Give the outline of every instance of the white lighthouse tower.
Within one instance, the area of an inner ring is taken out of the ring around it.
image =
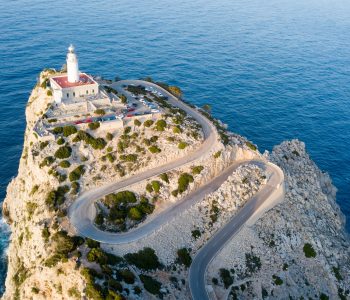
[[[68,82],[73,83],[79,82],[80,77],[79,72],[78,61],[74,46],[71,44],[68,49],[67,58],[66,63],[67,61],[67,68],[68,78]]]

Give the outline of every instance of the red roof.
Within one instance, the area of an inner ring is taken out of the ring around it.
[[[62,88],[68,88],[73,87],[86,85],[95,84],[95,82],[92,78],[85,74],[80,74],[80,80],[77,82],[72,83],[68,82],[68,76],[63,76],[55,77],[51,78]]]

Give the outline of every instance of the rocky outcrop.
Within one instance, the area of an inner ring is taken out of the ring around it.
[[[335,200],[336,190],[331,181],[329,175],[321,171],[310,158],[305,149],[305,144],[297,140],[292,140],[275,147],[270,155],[270,159],[283,169],[285,176],[286,194],[284,202],[268,212],[253,226],[243,228],[239,234],[227,244],[220,254],[216,257],[209,268],[208,280],[211,284],[212,278],[217,278],[219,282],[214,288],[219,299],[225,299],[231,291],[230,299],[264,299],[284,299],[290,297],[294,299],[308,298],[319,299],[345,299],[349,298],[350,275],[350,242],[344,228],[344,218]],[[221,267],[227,269],[231,275],[230,287],[225,289],[219,275]]]

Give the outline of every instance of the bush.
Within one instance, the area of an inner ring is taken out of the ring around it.
[[[134,120],[134,125],[136,126],[140,126],[141,124],[141,122],[137,119]]]
[[[144,126],[147,127],[149,127],[153,125],[154,121],[152,120],[147,120],[144,122]]]
[[[221,151],[217,151],[214,155],[214,159],[215,157],[216,159],[220,157],[222,152]]]
[[[67,137],[71,135],[76,133],[77,131],[76,127],[72,125],[66,125],[68,126],[64,126],[62,132],[65,137]]]
[[[169,184],[169,179],[167,173],[163,173],[159,175],[160,179]]]
[[[158,181],[155,180],[151,182],[152,186],[154,192],[159,193],[161,187],[161,183]]]
[[[40,142],[39,148],[41,149],[39,150],[43,150],[46,146],[47,148],[47,146],[49,143],[49,141],[44,141],[46,142]]]
[[[59,186],[56,191],[54,190],[51,191],[47,196],[45,202],[50,209],[52,209],[64,203],[65,199],[65,194],[69,191],[69,187],[67,186]]]
[[[57,144],[59,145],[63,145],[65,142],[65,140],[61,137],[57,140]]]
[[[88,126],[90,130],[95,130],[99,128],[100,127],[100,123],[98,122],[91,122],[93,123],[89,123]]]
[[[124,161],[131,162],[135,163],[137,161],[138,155],[136,154],[129,154],[127,155],[120,155],[120,159]]]
[[[231,285],[233,284],[233,278],[232,278],[230,273],[229,270],[222,268],[218,271],[220,272],[220,277],[224,285],[225,289],[226,289]]]
[[[106,145],[106,143],[104,139],[102,138],[95,138],[86,132],[82,131],[78,131],[77,135],[76,136],[73,140],[74,142],[83,141],[87,144],[91,145],[95,150],[99,149],[99,150],[103,149]]]
[[[127,103],[127,97],[124,95],[122,95],[119,97],[122,103],[125,104]]]
[[[85,172],[85,166],[83,165],[81,165],[77,167],[72,171],[71,172],[70,171],[69,178],[71,182],[79,180],[81,177]]]
[[[52,130],[54,134],[61,134],[63,131],[63,127],[56,127]]]
[[[68,295],[73,298],[80,299],[81,297],[81,295],[79,291],[76,287],[71,287],[68,291]]]
[[[193,175],[196,175],[201,173],[204,168],[203,166],[195,166],[191,168],[191,171]]]
[[[99,248],[100,246],[100,242],[87,238],[86,241],[87,246],[92,249],[93,248]]]
[[[180,127],[178,126],[174,126],[173,129],[173,133],[178,134],[180,134],[182,131]]]
[[[96,225],[102,225],[104,221],[104,219],[103,214],[99,213],[100,214],[97,214],[94,221]]]
[[[113,163],[116,159],[114,155],[110,153],[109,152],[106,156],[106,158],[107,158],[109,162]]]
[[[47,96],[52,96],[52,91],[51,90],[47,90]]]
[[[180,149],[184,149],[189,145],[185,142],[182,141],[178,143],[178,148]]]
[[[71,187],[71,193],[75,195],[76,194],[79,192],[80,186],[78,182],[72,182]]]
[[[150,293],[155,295],[158,294],[159,294],[161,287],[161,283],[151,277],[147,275],[143,275],[143,274],[139,276],[143,284],[145,289]]]
[[[106,139],[109,141],[111,141],[113,138],[114,137],[113,134],[109,133],[106,134]]]
[[[50,267],[50,268],[57,265],[60,261],[67,262],[68,260],[67,255],[61,253],[57,253],[46,259],[46,260],[44,264],[46,267]]]
[[[136,207],[131,207],[128,213],[128,217],[133,220],[139,221],[140,220],[143,218],[143,215],[141,211]]]
[[[41,168],[45,166],[50,166],[55,160],[55,158],[51,156],[47,156],[49,157],[44,158],[42,162],[40,163],[39,167]]]
[[[256,151],[257,149],[257,147],[250,142],[247,141],[246,144],[251,150]]]
[[[108,259],[106,254],[102,249],[98,248],[93,248],[88,252],[87,256],[87,260],[90,262],[96,262],[101,265],[105,265],[107,263]]]
[[[106,113],[104,109],[96,109],[94,112],[95,114],[100,115],[105,115]]]
[[[42,230],[42,236],[45,242],[48,242],[49,240],[50,235],[50,231],[49,231],[48,227],[44,227]]]
[[[152,248],[143,248],[145,249],[139,251],[136,253],[129,253],[124,256],[127,262],[134,265],[138,268],[144,270],[154,270],[160,267],[160,264],[157,256]]]
[[[194,181],[193,176],[187,173],[182,173],[184,174],[181,174],[178,180],[178,191],[180,194],[186,191],[190,183],[192,183]]]
[[[72,150],[71,147],[67,146],[62,146],[55,152],[54,156],[59,159],[69,158],[71,155]]]
[[[278,276],[276,275],[272,275],[273,281],[274,279],[274,284],[277,285],[282,285],[283,284],[283,280]]]
[[[194,229],[191,233],[193,238],[196,239],[200,237],[201,235],[201,234],[200,230],[196,229],[195,231]]]
[[[158,120],[155,125],[157,131],[164,131],[167,125],[166,121],[164,120]]]
[[[125,205],[131,203],[136,203],[137,201],[136,195],[133,192],[129,191],[121,191],[119,192],[113,195],[113,193],[106,196],[105,195],[104,202],[105,204],[110,207],[115,206],[120,206],[121,204]]]
[[[59,164],[60,167],[65,168],[69,168],[71,164],[70,163],[68,160],[63,160],[65,161],[61,161]]]
[[[192,261],[192,259],[187,248],[182,248],[178,250],[177,253],[179,263],[180,263],[188,267],[191,265]]]
[[[256,256],[252,253],[245,253],[246,264],[248,271],[248,272],[253,273],[259,270],[260,270],[261,266],[261,262],[260,257]]]
[[[311,244],[307,243],[306,243],[303,248],[304,253],[306,258],[312,258],[316,257],[316,253],[314,249]]]
[[[123,279],[124,282],[128,284],[134,284],[135,280],[135,275],[128,269],[121,269],[123,270],[119,270],[118,273]]]
[[[148,150],[153,154],[160,153],[161,151],[161,150],[158,146],[154,145],[148,148]]]

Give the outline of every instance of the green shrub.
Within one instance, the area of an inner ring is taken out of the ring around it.
[[[148,183],[146,186],[146,191],[150,193],[154,192],[153,191],[153,188],[151,183]]]
[[[88,252],[87,256],[87,260],[90,262],[96,262],[101,265],[105,265],[107,263],[108,259],[108,258],[105,252],[100,248],[93,248]]]
[[[72,288],[68,289],[68,295],[73,298],[80,299],[81,299],[81,295],[79,291],[76,287],[70,287]]]
[[[180,134],[182,131],[180,127],[178,126],[174,126],[173,129],[173,133],[178,134]]]
[[[124,205],[131,203],[136,203],[137,201],[136,195],[133,192],[129,191],[121,191],[115,194],[109,194],[104,198],[104,202],[108,207]]]
[[[226,289],[231,285],[233,284],[233,278],[232,278],[230,273],[229,270],[222,268],[218,271],[220,272],[220,277],[222,281],[224,284],[225,289]]]
[[[128,213],[128,217],[133,220],[139,221],[140,220],[143,218],[143,215],[141,211],[136,207],[131,207]]]
[[[201,235],[201,234],[200,230],[196,229],[195,231],[194,229],[191,233],[193,238],[196,239],[200,237]]]
[[[64,126],[62,131],[64,136],[67,137],[73,134],[77,133],[77,130],[75,126],[71,125],[66,125],[68,126]]]
[[[40,290],[40,289],[34,286],[33,286],[31,290],[33,294],[39,294]]]
[[[67,146],[62,146],[55,152],[54,156],[59,159],[62,159],[69,158],[71,155],[72,150],[71,147]]]
[[[192,259],[187,248],[182,248],[177,251],[177,256],[178,262],[188,267],[191,265],[192,261]]]
[[[38,206],[38,204],[34,202],[26,202],[26,207],[29,219],[31,219],[31,218],[33,215]]]
[[[51,90],[47,90],[47,96],[52,96],[52,91]]]
[[[114,137],[113,134],[109,133],[106,134],[106,139],[109,141],[111,141],[113,138]]]
[[[130,133],[131,132],[131,128],[132,127],[128,126],[124,128],[124,134],[126,135]]]
[[[274,284],[277,285],[282,285],[283,284],[283,280],[279,277],[276,275],[272,275],[273,281],[274,279]]]
[[[106,113],[104,109],[96,109],[94,112],[95,114],[100,115],[105,115]]]
[[[138,155],[136,154],[129,154],[127,155],[120,155],[120,159],[124,161],[131,162],[135,163],[137,161]]]
[[[340,272],[340,268],[338,267],[332,267],[333,272],[337,280],[339,281],[343,280],[343,278]]]
[[[202,166],[195,166],[191,168],[191,171],[193,175],[195,175],[199,174],[203,171],[204,167]]]
[[[119,270],[118,273],[122,278],[125,283],[130,284],[134,284],[135,280],[135,275],[128,269],[121,269],[123,270]]]
[[[90,130],[95,130],[99,128],[100,127],[100,123],[98,122],[91,122],[93,123],[89,123],[88,126]]]
[[[98,300],[103,300],[104,298],[103,296],[101,287],[97,284],[87,284],[85,289],[85,293],[86,295],[89,299]]]
[[[53,190],[50,192],[48,194],[45,201],[49,208],[52,209],[64,203],[65,199],[65,194],[69,191],[69,187],[67,186],[59,186],[56,191],[54,190]]]
[[[63,131],[63,127],[56,127],[52,130],[54,134],[61,134]]]
[[[81,165],[77,167],[72,171],[71,172],[70,171],[69,178],[71,182],[79,180],[81,177],[85,172],[85,166],[83,165]]]
[[[214,155],[214,159],[215,157],[216,159],[220,157],[222,152],[221,151],[217,151]]]
[[[184,174],[181,174],[178,180],[178,189],[177,189],[180,194],[186,191],[190,183],[192,183],[194,181],[193,176],[187,173],[182,173]]]
[[[40,142],[39,148],[41,149],[39,150],[43,150],[46,146],[47,148],[47,146],[49,143],[49,141],[44,141],[46,142]]]
[[[157,256],[152,248],[145,248],[135,253],[129,253],[124,256],[127,262],[134,265],[138,268],[144,270],[154,270],[160,267],[160,264]]]
[[[178,143],[178,148],[180,149],[184,149],[189,145],[185,142],[182,141]]]
[[[124,95],[122,95],[119,97],[122,103],[125,104],[127,103],[127,97]]]
[[[50,119],[48,121],[49,123],[53,123],[57,122],[57,119],[55,118]]]
[[[252,253],[245,253],[246,264],[248,272],[253,273],[259,270],[260,270],[261,266],[261,262],[260,257],[257,256]]]
[[[113,163],[116,159],[114,155],[112,153],[108,153],[106,156],[106,158],[107,158],[109,162]]]
[[[91,147],[96,150],[100,149],[99,150],[103,149],[106,145],[106,143],[104,139],[102,138],[95,138],[93,137],[89,134],[88,133],[81,130],[77,132],[77,134],[73,140],[74,142],[83,141],[87,144],[93,146]]]
[[[154,154],[156,153],[160,153],[161,151],[161,150],[158,146],[154,145],[153,145],[147,149],[149,150],[149,151]]]
[[[164,131],[167,125],[166,121],[164,120],[159,120],[155,123],[155,127],[157,131]]]
[[[246,144],[251,150],[256,151],[257,149],[257,147],[251,143],[252,142],[247,141]]]
[[[96,225],[102,225],[104,221],[104,219],[103,214],[99,213],[100,214],[97,214],[94,221]]]
[[[177,197],[179,193],[178,189],[174,190],[170,193],[175,197]]]
[[[137,119],[134,120],[134,125],[137,126],[141,126],[142,123]]]
[[[50,235],[50,231],[49,231],[48,227],[44,227],[42,230],[42,236],[45,242],[48,242],[49,240]]]
[[[65,168],[69,168],[71,164],[70,163],[68,160],[64,160],[60,162],[59,165],[60,167]]]
[[[47,156],[49,157],[44,158],[42,162],[40,163],[39,167],[41,168],[45,166],[50,166],[55,160],[55,158],[51,156]]]
[[[65,142],[65,140],[61,137],[57,140],[57,144],[59,145],[63,145]]]
[[[77,182],[72,182],[71,187],[71,192],[73,195],[78,194],[80,187],[79,183]]]
[[[57,253],[55,254],[54,254],[47,259],[46,260],[44,264],[46,267],[50,267],[50,268],[57,265],[58,263],[62,261],[63,262],[67,262],[68,260],[68,258],[66,254],[61,253]]]
[[[153,125],[154,121],[152,120],[147,120],[144,122],[144,126],[147,127],[149,127]]]
[[[161,283],[151,277],[150,276],[141,274],[139,277],[143,284],[145,289],[150,293],[155,295],[159,294],[161,287]]]
[[[307,243],[306,243],[303,248],[304,253],[306,258],[312,258],[316,257],[316,252],[312,246],[311,244]]]
[[[169,179],[167,173],[163,173],[159,175],[159,178],[163,181],[169,184]]]
[[[329,300],[329,296],[323,293],[321,293],[320,296],[320,300]]]
[[[151,182],[152,186],[154,192],[159,193],[161,187],[161,183],[158,181],[155,180]]]
[[[30,193],[30,196],[34,195],[39,189],[39,185],[34,185]]]

